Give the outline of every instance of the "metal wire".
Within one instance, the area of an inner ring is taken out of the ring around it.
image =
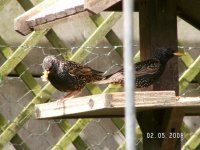
[[[5,77],[0,86],[0,106],[1,114],[3,114],[8,121],[5,125],[0,128],[0,130],[4,130],[8,124],[13,122],[13,120],[18,113],[27,105],[30,99],[32,99],[32,90],[27,89],[26,87],[22,88],[24,83],[20,78],[23,74],[19,76],[13,76]],[[86,149],[97,150],[106,149],[113,150],[126,141],[131,141],[124,137],[124,136],[121,132],[125,127],[116,128],[113,124],[109,119],[98,119],[92,121],[88,127],[81,132],[80,136],[89,147]],[[56,143],[63,134],[60,130],[57,125],[61,121],[55,122],[52,120],[38,121],[32,118],[24,125],[18,133],[21,137],[22,141],[18,143],[12,143],[13,145],[17,145],[19,146],[25,143],[32,149],[39,149],[37,150],[46,149],[51,149]],[[112,55],[119,46],[100,46],[98,47],[88,47],[87,50],[91,54],[91,58],[84,63],[90,66],[92,62],[99,62],[98,58],[105,59],[111,59],[114,57]],[[51,54],[50,50],[59,48],[50,47],[34,46],[34,48],[44,56]],[[26,64],[27,68],[26,71],[32,72],[36,67],[41,69],[41,61],[36,61],[30,64]],[[194,92],[199,95],[200,86],[196,84],[197,85],[186,91],[183,95],[188,96]],[[113,67],[121,65],[119,62],[114,61],[110,61],[110,65],[106,64],[105,72],[109,72]],[[184,46],[178,46],[190,53],[192,50],[199,51],[200,48],[191,46],[188,47]],[[138,138],[134,146],[138,146],[142,144],[142,138]],[[132,49],[139,49],[139,46],[132,43],[130,44]],[[72,47],[71,50],[73,53],[79,47]],[[100,54],[101,49],[107,49],[109,50]],[[96,52],[92,51],[92,49],[100,49],[100,50]],[[71,150],[72,144],[66,148]],[[51,100],[56,100],[56,98],[52,96]],[[6,47],[6,45],[2,45],[2,47]],[[58,54],[55,56],[59,56],[62,54]],[[32,144],[37,142],[37,145]],[[94,57],[96,59],[90,59]],[[75,121],[71,124],[72,126]],[[15,97],[13,100],[13,95]],[[133,130],[135,128],[132,126]],[[43,85],[44,83],[40,83]],[[71,120],[67,120],[71,122]],[[133,61],[133,59],[130,60]],[[9,85],[12,84],[12,86]],[[196,125],[199,126],[199,124]]]

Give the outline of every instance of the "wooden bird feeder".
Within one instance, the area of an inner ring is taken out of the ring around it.
[[[175,95],[179,95],[178,70],[178,62],[177,58],[173,58],[168,64],[164,73],[158,83],[154,84],[151,92],[135,92],[136,100],[135,104],[137,111],[137,120],[143,133],[143,134],[149,132],[154,133],[163,132],[168,133],[172,131],[176,132],[180,132],[180,128],[185,115],[199,115],[200,111],[200,98],[184,97],[177,98]],[[154,52],[156,48],[165,47],[177,48],[177,15],[200,30],[199,4],[199,0],[192,0],[192,2],[185,0],[174,1],[172,0],[136,0],[136,9],[139,13],[140,44],[141,60],[149,58]],[[26,35],[33,31],[51,27],[55,24],[72,19],[77,15],[82,15],[87,16],[99,13],[105,10],[114,10],[121,11],[122,7],[122,0],[77,0],[72,2],[69,0],[45,0],[45,1],[36,6],[15,19],[15,30],[21,34]],[[124,116],[124,93],[113,93],[109,94],[94,95],[67,100],[62,103],[54,102],[42,104],[36,106],[36,118],[40,119],[51,118],[62,118],[95,117],[119,117]],[[151,150],[158,149],[180,149],[180,139],[150,139],[144,136],[143,139],[143,149],[147,149]]]
[[[88,16],[93,14],[97,14],[103,11],[108,9],[112,6],[117,4],[118,7],[118,3],[122,3],[122,1],[120,0],[103,0],[99,1],[89,0],[76,0],[72,2],[73,1],[67,0],[45,0],[38,5],[29,10],[15,19],[14,27],[16,31],[23,35],[26,35],[30,33],[34,30],[39,30],[52,27],[54,25],[58,23],[69,21],[73,20],[73,16],[77,15]],[[114,8],[116,7],[111,7]]]
[[[125,101],[124,96],[124,92],[117,92],[115,93],[109,93],[80,97],[69,99],[65,99],[58,101],[42,104],[36,105],[35,110],[35,115],[37,119],[60,118],[92,118],[96,117],[100,118],[105,117],[124,117]],[[135,92],[135,106],[138,112],[151,110],[176,107],[181,109],[183,111],[188,115],[196,114],[200,114],[200,109],[194,109],[200,105],[200,97],[176,97],[174,91],[147,91],[145,92]],[[195,111],[190,111],[193,109]]]

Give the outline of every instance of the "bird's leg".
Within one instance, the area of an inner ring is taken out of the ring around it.
[[[65,97],[64,95],[64,99],[68,98],[72,98],[76,97],[81,94],[82,90],[78,90],[78,91],[69,92]]]
[[[76,91],[70,92],[65,96],[59,100],[58,99],[58,104],[62,103],[63,104],[65,100],[66,100],[77,97],[78,96],[81,94],[82,90],[78,90]]]

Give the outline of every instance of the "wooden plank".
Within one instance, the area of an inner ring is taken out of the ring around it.
[[[50,28],[57,24],[58,24],[68,21],[74,21],[72,20],[76,17],[74,16],[84,17],[89,16],[92,14],[87,11],[83,11],[78,13],[72,14],[68,17],[69,16],[60,18],[57,19],[53,18],[51,20],[50,16],[48,21],[49,22],[47,22],[40,24],[35,25],[32,27],[30,28],[34,28],[32,29],[36,31],[41,30],[46,28]]]
[[[87,12],[87,11],[84,10],[84,0],[78,0],[71,2],[73,1],[65,0],[56,0],[58,1],[52,0],[45,0],[45,1],[34,7],[21,15],[15,19],[14,27],[16,31],[23,35],[26,35],[30,33],[34,29],[40,30],[45,28],[50,27],[53,25],[54,20],[56,20],[56,24],[57,23],[64,20],[62,18],[68,17],[75,14],[82,12]],[[88,13],[85,13],[86,16],[91,13],[88,12]],[[46,24],[44,27],[43,24]]]
[[[108,7],[109,8],[104,9],[105,6],[99,6],[103,8],[101,8],[97,8],[97,9],[101,9],[99,11],[101,12],[104,11],[117,11],[122,12],[123,11],[122,8],[122,0],[119,0],[119,1],[115,3]],[[134,3],[135,1],[134,6],[134,11],[137,12],[138,12],[138,2],[141,0],[135,0]],[[98,11],[96,9],[93,8],[93,4],[91,4],[91,7],[92,8],[88,8],[89,12],[90,11],[92,10],[89,10],[90,9],[94,9],[93,12],[94,14],[94,11]],[[95,1],[94,4],[95,6],[95,3],[101,3],[101,1]],[[85,9],[87,9],[86,7],[90,7],[90,6],[86,6],[85,5]],[[101,10],[102,9],[104,10],[101,11]],[[90,1],[92,0],[87,0]]]
[[[40,85],[38,84],[37,83],[37,82],[32,75],[28,70],[28,69],[21,61],[15,68],[15,70],[18,75],[23,81],[27,87],[33,91],[33,93],[36,93],[40,91],[41,89]],[[7,59],[9,59],[12,55],[14,53],[12,49],[8,47],[1,47],[0,49],[0,53]],[[0,35],[0,45],[8,45],[3,39]]]
[[[99,0],[101,1],[95,0],[85,0],[84,8],[87,10],[88,10],[96,14],[97,14],[107,9],[117,3],[123,1],[121,0]]]
[[[164,120],[162,121],[161,130],[161,131],[165,131],[165,134],[168,135],[173,134],[171,133],[177,134],[181,133],[181,127],[184,115],[185,115],[185,110],[181,107],[172,107],[174,108],[166,109],[164,114],[163,115]],[[174,146],[175,148],[176,149],[180,149],[181,142],[182,138],[179,139],[181,140],[174,140],[180,138],[170,138],[166,140],[162,140],[161,145],[161,150],[168,150],[169,146],[168,146],[170,142],[173,148]],[[180,100],[179,102],[178,100],[177,106],[187,106],[187,103],[190,103],[190,101],[185,102],[185,103]]]
[[[59,19],[65,17],[67,17],[74,14],[84,11],[84,0],[69,1],[63,0],[58,0],[57,2],[50,6],[33,16],[26,20],[30,28],[34,28],[34,26],[36,26],[41,25],[45,23],[55,21],[53,20]]]
[[[44,9],[50,5],[51,5],[55,2],[57,1],[55,0],[46,0],[44,1],[33,8],[24,13],[16,18],[14,21],[14,29],[18,32],[23,35],[26,35],[32,32],[32,31],[29,27],[26,21],[28,19],[39,12]]]
[[[198,0],[189,0],[191,1],[183,0],[176,0],[176,4],[179,10],[179,11],[178,15],[187,22],[189,23],[193,26],[199,30],[200,30],[200,20],[199,11],[200,1]]]
[[[200,56],[191,64],[193,65],[190,65],[188,69],[182,74],[179,80],[180,83],[179,88],[180,86],[180,93],[183,93],[187,87],[188,87],[191,82],[200,72]]]
[[[66,141],[66,140],[69,141],[69,138],[71,140],[76,138],[79,134],[81,131],[82,130],[87,127],[87,123],[88,124],[93,120],[91,119],[79,119],[70,129],[64,136],[63,134],[63,136],[53,148],[54,149],[60,149],[61,146],[63,150],[65,147],[71,143],[67,142]],[[94,94],[101,93],[101,90],[93,85],[90,84],[90,90],[91,94]],[[102,93],[113,92],[117,91],[119,89],[113,88],[115,89],[111,88],[113,89],[106,88]],[[83,149],[83,147],[80,148]]]
[[[199,145],[200,143],[199,139],[200,135],[200,128],[197,129],[197,130],[185,144],[183,145],[182,150],[195,150],[199,149]]]
[[[168,47],[172,48],[177,49],[177,33],[176,12],[176,8],[175,1],[171,0],[150,0],[152,1],[146,0],[140,0],[139,3],[139,9],[140,41],[140,51],[142,60],[148,59],[155,52],[156,48]],[[155,133],[162,132],[168,132],[168,130],[175,127],[175,131],[178,131],[179,124],[183,123],[182,122],[182,117],[178,118],[178,122],[174,116],[176,116],[176,111],[171,111],[174,113],[170,113],[171,109],[161,110],[157,110],[147,111],[141,112],[137,114],[137,119],[143,133],[143,149],[147,149],[152,150],[157,149],[161,149],[161,144],[165,139],[168,147],[168,149],[176,149],[175,146],[176,142],[173,142],[166,138],[164,139],[155,138],[149,139],[146,135],[147,132]],[[153,90],[175,90],[178,96],[178,58],[172,58],[168,63],[166,67],[165,71],[158,82],[153,85]],[[169,116],[166,119],[162,116]],[[175,141],[178,139],[172,139]],[[180,146],[180,144],[177,145]]]
[[[5,63],[0,67],[0,73],[2,76],[6,76],[21,62],[24,58],[25,57],[27,56],[32,49],[32,45],[33,46],[38,43],[41,39],[48,31],[48,29],[45,30],[43,30],[35,32],[32,33],[20,46],[9,58],[9,59],[5,61],[7,62],[3,62]]]
[[[75,98],[71,99],[67,99],[59,101],[43,104],[36,105],[35,112],[37,119],[64,117],[62,118],[69,117],[75,117],[73,118],[82,117],[101,117],[120,116],[124,116],[124,106],[125,108],[124,92],[118,92],[114,93],[100,94],[95,95]],[[200,107],[200,97],[192,97],[182,98],[176,99],[174,91],[148,91],[144,92],[135,92],[135,104],[138,112],[139,111],[154,109],[171,108],[176,108],[183,109],[195,107]]]
[[[94,13],[98,14],[103,11],[117,11],[121,12],[123,11],[122,8],[122,0],[117,0],[111,1],[113,0],[106,0],[110,2],[110,3],[114,3],[112,4],[107,4],[107,3],[103,6],[99,3],[105,3],[106,1],[104,0],[104,2],[102,1],[89,0],[85,0],[85,6],[84,4],[85,9],[86,9],[93,12]],[[134,9],[135,12],[138,12],[138,2],[141,0],[135,0]]]
[[[66,101],[60,102],[54,102],[45,104],[37,105],[36,108],[36,118],[46,118],[49,116],[50,118],[54,117],[65,116],[69,117],[78,116],[84,117],[107,116],[107,117],[112,116],[123,116],[124,112],[125,101],[124,100],[124,92],[116,92],[118,93],[101,94],[89,96],[75,98],[71,99],[67,99]],[[152,91],[148,91],[146,92],[137,92],[135,93],[136,103],[136,107],[143,109],[147,108],[153,108],[155,107],[160,108],[164,107],[168,104],[173,101],[175,102],[176,100],[174,91],[164,91],[160,92]]]
[[[27,145],[23,140],[17,133],[11,140],[10,142],[12,143],[16,150],[24,149],[25,150],[29,150],[28,146]],[[6,127],[9,123],[9,122],[1,113],[0,116],[0,133],[2,133]]]
[[[184,50],[186,49],[181,49],[180,47],[180,51],[182,51],[186,54],[185,55],[181,57],[181,59],[184,64],[188,69],[194,62],[193,58],[191,57],[189,53]],[[196,75],[195,79],[192,80],[196,80],[199,84],[200,82],[200,73],[197,75]],[[179,85],[179,91],[181,94],[181,89],[183,89],[183,87]],[[180,78],[182,77],[179,77],[179,81],[180,83]],[[185,89],[188,87],[184,87]],[[180,42],[179,45],[181,45]]]
[[[191,107],[185,108],[185,116],[199,116],[200,115],[200,111],[198,106],[195,107],[194,105],[193,107],[189,108]]]
[[[140,34],[141,60],[143,60],[147,59],[152,56],[152,55],[156,50],[156,48],[170,47],[171,48],[177,49],[177,28],[176,17],[175,4],[173,1],[169,0],[162,1],[154,0],[153,1],[143,0],[140,4],[140,11],[139,15],[140,19],[139,26],[140,24]],[[175,90],[178,96],[178,59],[174,56],[168,63],[165,70],[166,70],[163,74],[160,79],[153,87],[154,90]],[[171,78],[172,74],[173,72],[173,78],[172,76]],[[154,18],[157,17],[156,19]]]

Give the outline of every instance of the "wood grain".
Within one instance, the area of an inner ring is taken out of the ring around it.
[[[27,11],[21,15],[17,17],[14,21],[14,27],[15,31],[16,31],[23,35],[26,35],[32,32],[31,28],[29,26],[26,21],[27,20],[31,17],[35,15],[42,10],[56,2],[56,0],[46,0],[44,1],[33,8]]]
[[[85,0],[85,3],[84,8],[96,14],[97,14],[103,11],[117,3],[123,0],[98,0],[100,1],[96,0]]]
[[[51,102],[49,103],[36,105],[35,110],[35,114],[37,119],[53,118],[68,118],[74,117],[72,118],[85,117],[85,118],[92,117],[101,117],[120,116],[124,116],[124,109],[125,105],[124,92],[118,92],[114,93],[100,94],[88,96],[75,98],[71,99],[66,99],[59,101]],[[178,108],[182,110],[185,109],[195,107],[200,107],[200,97],[181,97],[175,98],[175,91],[148,91],[144,92],[135,92],[135,106],[137,111],[141,111],[154,109],[171,108]],[[183,111],[186,113],[188,111]],[[197,111],[200,113],[200,110]]]
[[[63,0],[47,0],[43,2],[24,13],[15,19],[14,27],[16,31],[23,35],[26,35],[33,31],[31,30],[39,29],[41,30],[42,29],[50,27],[53,25],[54,25],[54,21],[56,21],[56,23],[63,20],[62,18],[66,18],[72,15],[74,15],[82,12],[86,12],[84,9],[84,0],[69,1]],[[92,13],[85,13],[86,16]]]

